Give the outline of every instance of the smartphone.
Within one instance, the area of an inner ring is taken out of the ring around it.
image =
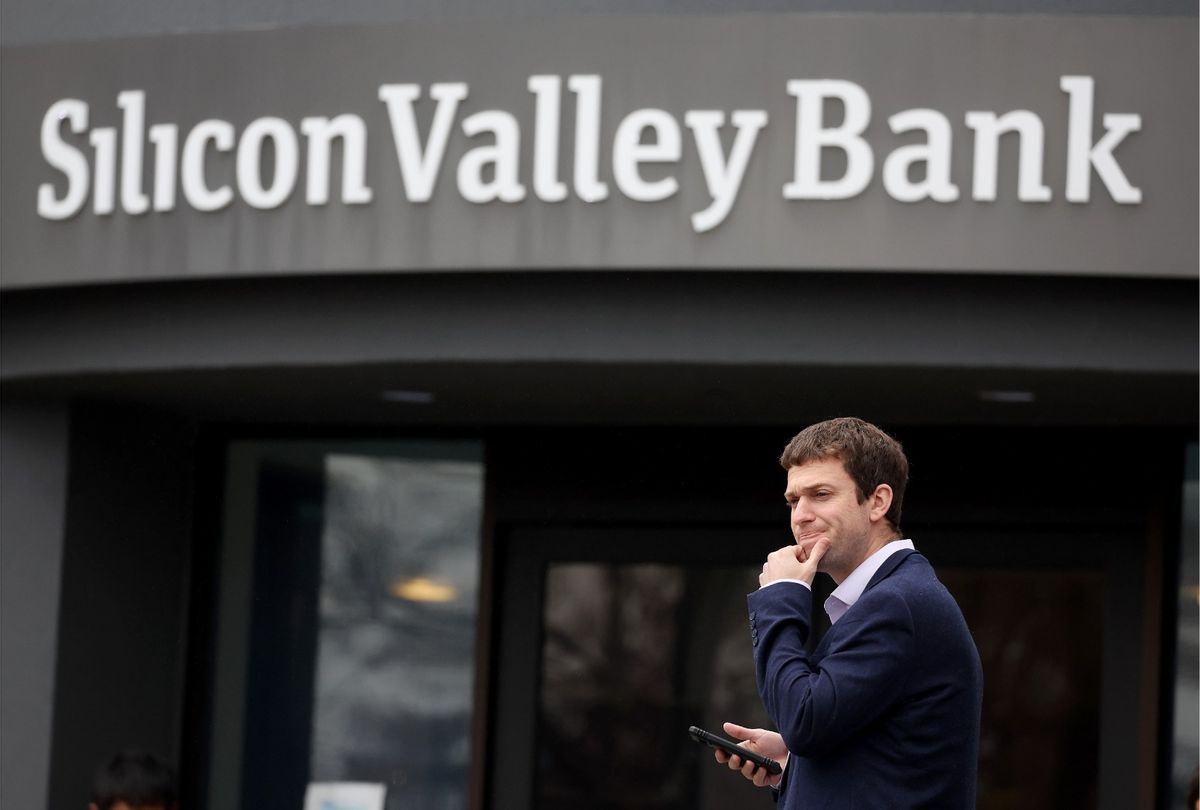
[[[715,734],[695,726],[689,727],[689,733],[693,740],[742,758],[764,768],[772,775],[779,775],[782,771],[782,766],[776,761],[739,745],[737,742]]]

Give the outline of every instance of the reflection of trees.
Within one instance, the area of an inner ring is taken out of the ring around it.
[[[662,566],[619,566],[583,565],[554,567],[548,577],[543,667],[541,746],[543,759],[543,796],[553,805],[554,797],[576,803],[579,785],[590,785],[592,801],[613,800],[612,788],[618,785],[623,807],[655,806],[651,798],[663,790],[663,754],[676,747],[663,736],[679,733],[674,724],[662,722],[663,713],[670,710],[672,662],[676,653],[676,609],[684,584],[680,571]]]
[[[381,605],[387,593],[387,573],[392,567],[392,534],[376,527],[361,525],[339,528],[331,533],[329,545],[343,559],[336,570],[336,576],[327,576],[323,585],[327,595],[339,606],[354,604],[364,605],[368,618],[379,619]]]
[[[979,648],[984,670],[985,693],[982,723],[978,802],[980,810],[1005,810],[1030,807],[1095,807],[1098,764],[1101,621],[1103,614],[1102,574],[1056,572],[1048,573],[1028,572],[942,573],[959,601]]]
[[[389,587],[399,577],[429,576],[452,583],[461,594],[455,609],[469,616],[473,613],[478,574],[478,540],[481,504],[482,470],[478,463],[430,461],[352,456],[329,456],[326,466],[325,532],[323,538],[322,612],[324,617],[349,616],[397,620]]]
[[[581,566],[558,566],[551,571],[547,584],[544,662],[545,698],[551,702],[569,696],[573,699],[630,694],[663,700],[670,696],[671,664],[675,650],[676,624],[675,609],[683,590],[683,573],[663,566]]]
[[[600,808],[690,808],[746,805],[707,802],[713,797],[701,793],[697,769],[708,765],[706,752],[687,739],[686,727],[694,723],[712,722],[715,710],[746,718],[760,716],[741,598],[744,571],[653,565],[609,565],[589,563],[551,566],[546,581],[537,781],[541,810]]]
[[[465,806],[465,778],[470,724],[483,467],[479,463],[337,455],[327,457],[320,618],[311,772],[313,780],[371,780],[388,784],[388,810],[452,810]],[[416,603],[397,598],[389,591],[394,581],[424,575],[453,585],[459,598],[447,603]]]

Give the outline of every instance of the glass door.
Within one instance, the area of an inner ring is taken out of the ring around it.
[[[270,441],[233,443],[229,449],[216,617],[207,808],[213,810],[358,805],[347,802],[306,802],[305,795],[337,796],[341,783],[366,783],[387,810],[462,810],[467,806],[472,753],[484,468],[480,442],[440,440],[368,442]]]
[[[787,541],[786,529],[708,528],[516,528],[498,539],[501,614],[491,742],[490,807],[585,810],[640,808],[691,810],[773,806],[771,795],[713,763],[709,751],[690,741],[686,730],[691,723],[719,731],[722,720],[769,727],[756,692],[745,605],[764,556]],[[1136,789],[1128,768],[1105,774],[1101,764],[1137,755],[1137,739],[1120,732],[1137,714],[1123,688],[1137,683],[1143,640],[1139,633],[1141,556],[1119,557],[1117,538],[1089,532],[1009,535],[976,530],[959,532],[918,532],[915,541],[960,603],[980,651],[985,673],[978,807],[982,810],[1039,807],[1123,807]],[[816,582],[817,614],[834,583],[821,575]]]
[[[503,540],[503,610],[497,648],[501,649],[492,746],[494,778],[488,807],[588,810],[592,808],[772,808],[772,797],[713,764],[709,750],[692,742],[686,731],[691,724],[719,731],[724,719],[759,727],[767,722],[756,691],[744,597],[755,585],[762,557],[781,543],[779,531],[750,529],[718,531],[708,528],[693,530],[620,529],[520,530]]]

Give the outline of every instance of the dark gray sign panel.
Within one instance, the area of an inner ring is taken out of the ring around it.
[[[624,17],[563,21],[261,31],[9,48],[2,53],[0,285],[7,288],[120,280],[337,272],[533,268],[746,268],[932,271],[1192,277],[1197,273],[1197,42],[1194,19],[1000,16],[765,15],[727,17]]]

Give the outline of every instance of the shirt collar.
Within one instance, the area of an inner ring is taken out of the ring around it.
[[[914,544],[909,538],[889,542],[865,560],[839,585],[835,589],[824,603],[824,607],[832,623],[836,623],[847,610],[858,601],[871,579],[888,558],[899,550],[914,549]]]

